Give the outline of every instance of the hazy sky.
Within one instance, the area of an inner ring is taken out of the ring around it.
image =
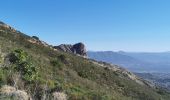
[[[133,51],[151,51],[155,52],[164,51],[170,51],[170,0],[2,0],[0,4],[0,20],[6,23],[11,25],[17,29],[29,35],[37,35],[43,40],[51,44],[56,45],[64,43],[71,43],[84,42],[87,46],[88,50],[102,51],[107,50],[118,51],[116,50]]]

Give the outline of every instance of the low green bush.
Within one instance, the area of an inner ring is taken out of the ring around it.
[[[88,73],[84,70],[80,71],[79,70],[78,75],[83,78],[88,78]]]
[[[36,79],[38,73],[37,69],[33,64],[31,61],[31,57],[30,56],[29,57],[27,53],[20,49],[17,49],[15,50],[11,53],[10,53],[8,57],[9,57],[9,60],[13,65],[14,70],[20,73],[21,74],[23,79],[27,81],[31,81],[35,80],[35,77]]]
[[[57,59],[52,59],[50,62],[52,66],[60,69],[61,70],[62,70],[62,66],[63,66],[61,62],[62,61],[60,61]]]

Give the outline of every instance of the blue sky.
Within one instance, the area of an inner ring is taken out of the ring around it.
[[[101,51],[109,50],[116,51],[120,50],[127,51],[146,51],[151,52],[170,51],[170,0],[14,0],[3,0],[0,4],[0,20],[6,23],[11,25],[17,29],[29,35],[37,35],[43,40],[53,45],[58,45],[64,43],[73,44],[79,42],[84,42],[87,46],[88,50]]]

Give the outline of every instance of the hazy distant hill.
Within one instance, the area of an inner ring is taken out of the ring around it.
[[[122,54],[130,56],[138,59],[143,61],[157,64],[164,63],[168,64],[169,63],[170,65],[170,52],[162,52],[158,53],[160,52],[156,53],[151,53],[153,52],[147,53],[142,53],[138,52],[140,53],[126,52],[119,52],[119,54]]]
[[[100,52],[93,52],[89,51],[88,54],[89,57],[96,60],[101,61],[103,61],[108,62],[113,64],[117,64],[129,69],[130,70],[137,72],[169,72],[170,70],[170,54],[169,52],[157,53],[144,53],[128,52],[114,52],[110,51]]]
[[[109,63],[116,64],[123,66],[127,68],[130,68],[136,66],[136,67],[141,66],[143,66],[141,65],[145,63],[141,61],[130,56],[123,54],[121,54],[117,52],[108,51],[102,52],[93,52],[89,51],[88,53],[88,57],[92,58],[99,61],[104,61]]]

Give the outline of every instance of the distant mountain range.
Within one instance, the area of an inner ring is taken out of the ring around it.
[[[90,51],[88,51],[88,57],[94,59],[98,61],[102,61],[114,64],[120,65],[134,72],[170,72],[170,52],[151,53],[130,52],[121,52],[103,51],[96,52]]]

